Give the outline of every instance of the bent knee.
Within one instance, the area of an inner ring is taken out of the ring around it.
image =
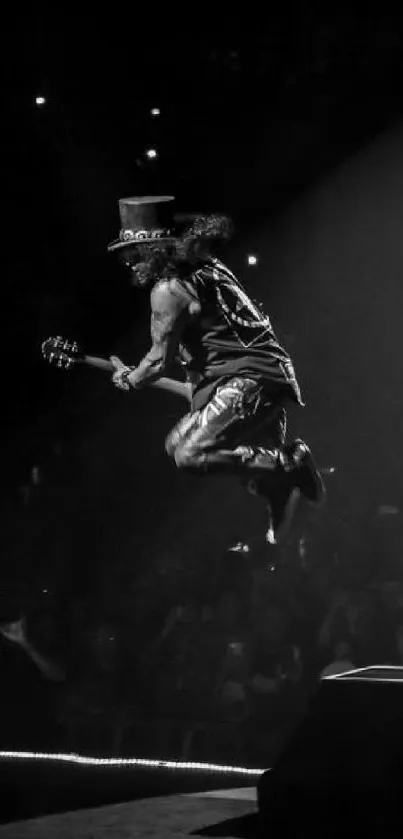
[[[165,442],[165,450],[166,454],[170,457],[174,457],[176,445],[175,437],[171,434],[166,437]]]
[[[195,471],[199,471],[203,464],[203,459],[200,453],[190,446],[179,446],[173,451],[173,456],[177,467],[182,470]]]

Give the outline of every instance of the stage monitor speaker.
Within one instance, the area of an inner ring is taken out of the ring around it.
[[[316,827],[323,836],[339,836],[347,831],[358,829],[362,835],[403,836],[403,667],[376,666],[363,668],[338,675],[323,678],[305,719],[291,738],[273,767],[261,776],[258,787],[259,810],[265,835],[276,836],[311,837]]]

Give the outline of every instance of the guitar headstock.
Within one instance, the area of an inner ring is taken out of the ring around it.
[[[70,369],[79,359],[81,354],[77,343],[69,341],[60,336],[47,338],[42,344],[41,349],[43,358],[51,364],[63,369]]]

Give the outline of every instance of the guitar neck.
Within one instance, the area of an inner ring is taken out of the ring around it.
[[[94,367],[111,373],[115,370],[112,364],[109,360],[103,358],[86,355],[83,355],[78,359],[80,362],[92,367]]]
[[[191,399],[191,387],[189,384],[165,377],[161,377],[150,384],[151,387],[167,391],[181,396],[189,402]],[[80,362],[92,367],[100,369],[110,373],[114,372],[115,368],[109,360],[103,358],[86,355],[83,355],[79,360]]]

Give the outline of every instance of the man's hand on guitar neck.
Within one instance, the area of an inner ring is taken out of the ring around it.
[[[150,383],[149,386],[182,396],[187,402],[191,402],[192,392],[192,385],[189,383],[182,382],[166,377],[162,377]],[[131,386],[128,380],[128,375],[137,368],[125,365],[117,356],[110,356],[110,362],[115,371],[112,376],[112,380],[116,387],[121,390],[126,391],[130,390]]]
[[[125,365],[118,356],[111,356],[110,359],[115,371],[112,376],[112,380],[114,385],[118,388],[122,390],[127,391],[131,388],[127,380],[128,375],[136,368]]]

